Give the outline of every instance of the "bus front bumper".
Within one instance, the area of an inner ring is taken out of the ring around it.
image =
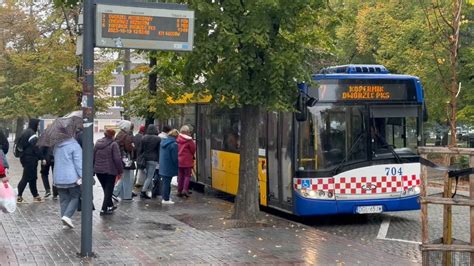
[[[401,211],[416,210],[420,209],[419,199],[419,195],[416,195],[398,198],[365,200],[322,200],[305,198],[297,193],[294,193],[294,214],[301,216],[312,216],[338,214],[358,214],[357,210],[359,206],[382,206],[382,211],[385,212]]]

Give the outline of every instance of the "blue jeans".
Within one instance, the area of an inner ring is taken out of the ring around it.
[[[60,204],[61,217],[65,216],[69,218],[71,218],[77,209],[78,209],[79,201],[81,195],[81,191],[80,186],[73,186],[75,187],[65,188],[58,188],[58,189]]]
[[[158,162],[154,161],[146,161],[146,179],[144,183],[142,188],[142,192],[144,192],[151,191],[153,187],[153,178],[155,171],[156,168],[158,164]]]
[[[118,197],[125,200],[131,200],[132,198],[133,177],[133,171],[135,170],[124,170],[121,178],[115,187],[113,194]]]
[[[171,185],[172,177],[164,176],[162,176],[162,184],[163,188],[162,193],[162,199],[166,201],[169,201],[170,199]]]

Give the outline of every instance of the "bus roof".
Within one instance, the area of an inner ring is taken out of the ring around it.
[[[324,68],[319,72],[322,74],[347,73],[348,74],[360,73],[381,74],[386,74],[390,73],[383,65],[367,64],[350,64],[346,65],[335,66]]]
[[[370,64],[349,64],[347,65],[343,65],[335,66],[324,68],[317,74],[313,74],[313,80],[328,79],[414,79],[419,80],[418,77],[408,75],[392,74],[382,65]]]
[[[314,80],[329,79],[402,79],[407,80],[412,79],[419,80],[419,78],[415,76],[408,75],[394,74],[358,74],[360,73],[354,74],[350,74],[339,73],[335,74],[316,74],[312,75],[312,79]]]

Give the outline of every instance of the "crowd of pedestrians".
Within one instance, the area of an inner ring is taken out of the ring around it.
[[[187,126],[181,127],[180,132],[165,125],[159,130],[156,125],[140,126],[137,134],[133,135],[134,124],[127,120],[122,120],[117,124],[118,132],[113,129],[105,129],[104,136],[95,143],[93,153],[93,164],[94,174],[97,178],[103,190],[103,201],[100,211],[101,216],[113,214],[119,202],[124,201],[131,201],[135,196],[139,196],[143,200],[149,200],[161,196],[161,204],[174,204],[171,195],[171,182],[173,177],[178,176],[178,197],[189,197],[191,193],[189,189],[190,179],[193,173],[196,146],[191,136],[191,129]],[[75,119],[70,117],[58,119],[39,136],[38,131],[40,120],[30,118],[28,126],[16,140],[14,146],[14,154],[20,161],[23,168],[22,178],[18,184],[17,203],[25,203],[23,196],[27,184],[33,197],[33,202],[41,202],[45,200],[38,194],[37,183],[38,163],[41,167],[40,172],[45,190],[44,198],[52,196],[54,200],[59,196],[60,219],[66,228],[73,228],[72,216],[80,208],[81,200],[82,168],[82,119]],[[9,150],[8,140],[0,130],[0,151],[7,167],[6,156]],[[52,184],[50,184],[49,175],[52,170]]]

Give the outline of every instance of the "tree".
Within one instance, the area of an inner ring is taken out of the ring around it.
[[[441,71],[443,63],[446,72],[450,73],[446,76],[444,71],[440,73],[446,81],[443,85],[444,89],[448,92],[449,96],[448,110],[448,121],[451,133],[450,146],[456,146],[457,141],[456,136],[456,124],[458,99],[457,101],[459,74],[459,58],[460,36],[461,22],[462,0],[454,0],[449,3],[433,3],[429,6],[424,6],[426,21],[432,34],[437,37],[432,46],[440,45],[448,55],[441,56],[435,55],[436,63]],[[449,62],[449,64],[444,64],[444,62]]]
[[[257,171],[258,155],[258,145],[254,130],[258,127],[261,111],[272,110],[293,110],[293,104],[298,94],[296,82],[308,80],[311,67],[308,63],[314,53],[326,50],[325,39],[321,37],[318,11],[323,8],[323,1],[272,1],[268,0],[250,1],[208,1],[200,0],[191,2],[191,9],[196,10],[195,51],[184,56],[185,64],[184,80],[186,85],[194,88],[195,93],[200,94],[206,93],[212,95],[215,103],[222,106],[241,109],[241,124],[239,186],[234,209],[234,219],[256,220],[258,210]]]
[[[383,2],[377,1],[347,1],[344,6],[337,6],[336,11],[342,14],[341,24],[337,26],[335,39],[338,44],[337,54],[339,63],[377,63],[385,65],[391,72],[411,74],[420,77],[425,89],[425,97],[428,107],[431,124],[446,124],[447,118],[447,104],[451,96],[447,88],[451,87],[451,68],[449,46],[449,38],[443,34],[450,30],[440,16],[449,12],[449,4],[443,5],[432,5],[425,1],[414,1],[409,5],[394,1]],[[458,49],[459,60],[457,68],[459,79],[463,84],[462,97],[458,96],[457,102],[463,109],[459,117],[468,120],[469,114],[469,104],[468,99],[472,89],[470,76],[472,72],[472,45],[472,25],[468,15],[472,13],[472,5],[464,5],[466,10],[461,17],[460,42]],[[436,22],[436,18],[441,20]]]

